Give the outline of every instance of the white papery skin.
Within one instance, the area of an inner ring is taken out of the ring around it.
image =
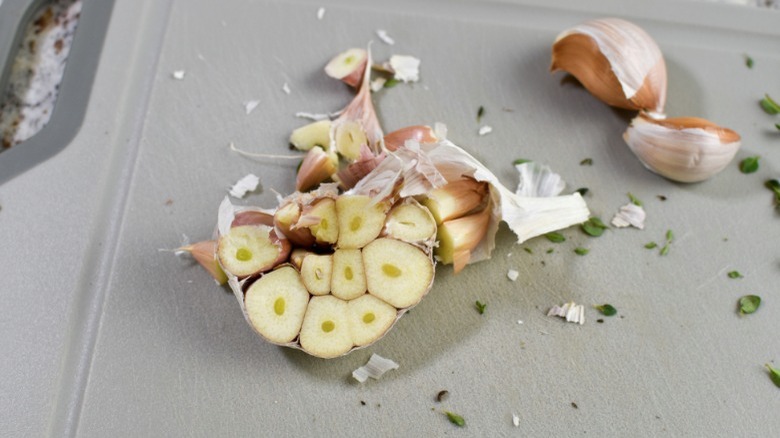
[[[505,187],[491,171],[467,152],[448,140],[443,139],[438,142],[421,145],[408,141],[409,153],[398,153],[404,148],[388,153],[388,157],[353,189],[354,193],[374,196],[391,192],[396,183],[403,182],[401,189],[405,196],[423,195],[432,189],[440,187],[449,181],[455,181],[465,176],[489,183],[491,216],[486,236],[472,252],[468,263],[489,259],[494,247],[499,222],[503,220],[517,236],[519,243],[534,237],[587,221],[590,213],[580,194],[539,198],[520,196]]]
[[[561,176],[553,172],[550,167],[536,162],[528,162],[514,165],[518,172],[520,181],[517,189],[515,193],[519,196],[530,197],[550,197],[559,195],[564,190],[566,185]]]
[[[670,179],[681,182],[697,182],[702,181],[721,171],[730,163],[741,145],[741,141],[723,142],[718,134],[701,128],[674,129],[648,121],[640,116],[634,119],[624,134],[624,139],[633,152],[648,169]]]
[[[565,31],[556,37],[556,42],[572,34],[584,34],[590,36],[597,44],[602,54],[607,58],[615,75],[619,81],[624,94],[627,99],[632,98],[642,86],[647,75],[662,57],[661,51],[649,35],[639,27],[625,20],[614,18],[604,18],[583,23]]]

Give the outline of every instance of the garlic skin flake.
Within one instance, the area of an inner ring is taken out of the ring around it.
[[[560,175],[553,172],[550,167],[533,161],[515,165],[515,167],[519,174],[519,181],[517,189],[515,193],[519,196],[532,197],[550,197],[559,195],[565,188],[566,184],[562,179]]]
[[[376,380],[380,379],[385,372],[397,369],[401,366],[395,362],[391,360],[374,353],[366,364],[353,371],[352,377],[360,383],[364,383],[370,377]]]
[[[576,77],[589,92],[609,105],[632,110],[643,110],[662,115],[666,99],[667,79],[665,63],[661,51],[653,39],[642,29],[633,23],[617,18],[604,18],[586,22],[564,31],[555,40],[552,50],[551,72],[566,71]]]
[[[557,316],[563,318],[568,322],[576,323],[581,325],[585,323],[584,312],[584,306],[576,304],[575,302],[569,302],[561,306],[554,306],[548,311],[547,316]]]
[[[644,208],[633,203],[628,203],[620,208],[617,214],[613,218],[611,222],[612,225],[619,228],[624,228],[630,226],[640,229],[644,229],[644,223],[646,216]]]
[[[389,61],[389,64],[394,73],[394,78],[405,83],[419,81],[419,67],[421,62],[419,59],[412,56],[400,55],[392,55]]]
[[[230,195],[236,198],[242,198],[249,192],[256,190],[259,184],[259,178],[255,175],[250,173],[239,180],[233,185],[229,191]]]
[[[741,137],[733,130],[721,127],[704,119],[693,117],[672,118],[663,120],[657,120],[641,112],[631,123],[623,136],[626,143],[645,166],[652,171],[672,180],[686,183],[703,181],[723,170],[733,159],[741,144]]]

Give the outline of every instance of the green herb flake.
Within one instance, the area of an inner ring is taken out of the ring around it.
[[[529,254],[533,254],[533,250],[529,247],[524,247],[523,250]]]
[[[520,165],[526,163],[533,161],[532,160],[520,158],[513,161],[513,165]]]
[[[604,304],[602,305],[593,306],[603,315],[606,316],[613,316],[617,314],[617,311],[612,305],[608,304]]]
[[[775,203],[777,207],[780,207],[780,182],[775,179],[770,179],[765,182],[765,186],[774,193],[775,197]]]
[[[757,171],[759,167],[759,163],[758,163],[760,156],[753,156],[744,159],[740,162],[739,167],[740,171],[745,174],[749,174],[753,173]]]
[[[589,250],[585,248],[579,247],[577,248],[575,248],[574,251],[577,255],[583,256],[588,254],[589,252]]]
[[[637,206],[643,206],[643,205],[642,201],[637,198],[631,193],[630,192],[627,194],[631,202],[632,203]]]
[[[445,413],[449,421],[453,424],[459,427],[465,427],[465,421],[463,417],[459,415],[449,411],[445,411],[444,413]]]
[[[745,64],[747,68],[752,69],[754,64],[754,60],[749,55],[745,55]]]
[[[776,102],[767,94],[766,94],[764,98],[760,101],[760,105],[767,114],[774,115],[780,113],[780,105]]]
[[[587,234],[592,237],[597,237],[601,236],[608,227],[602,222],[600,218],[594,216],[590,218],[585,222],[581,226],[582,230]]]
[[[486,303],[483,303],[478,300],[475,302],[475,306],[477,310],[480,315],[484,314],[486,306]]]
[[[566,239],[561,233],[555,232],[551,232],[544,235],[550,241],[554,243],[560,243],[565,241]],[[548,253],[550,252],[549,250]]]
[[[770,365],[768,363],[764,365],[768,369],[770,377],[773,383],[779,388],[780,388],[780,369],[775,368]]]
[[[485,111],[484,106],[480,106],[478,109],[477,114],[477,123],[479,123],[484,115]]]
[[[729,278],[734,279],[743,278],[743,275],[739,272],[735,270],[736,271],[730,271],[727,275]]]
[[[776,123],[775,126],[779,131],[780,129],[780,123]]]
[[[588,165],[593,165],[593,161],[591,158],[588,158],[584,159],[579,163],[581,166]]]
[[[658,246],[656,242],[650,242],[646,244],[645,243],[644,248],[649,249],[653,249],[657,247]]]
[[[589,191],[589,190],[590,189],[582,187],[584,188],[580,188],[576,190],[574,191],[579,194],[584,197]]]
[[[667,255],[669,251],[669,244],[667,244],[663,246],[660,251],[660,255],[663,256]]]
[[[391,88],[395,86],[400,82],[399,80],[394,78],[390,78],[385,82],[383,87],[386,88]]]
[[[739,313],[743,315],[747,314],[751,314],[757,311],[761,303],[761,298],[756,295],[747,295],[739,298]]]

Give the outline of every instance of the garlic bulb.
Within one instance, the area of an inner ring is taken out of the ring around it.
[[[647,168],[669,179],[681,182],[696,182],[705,180],[724,169],[732,160],[741,144],[741,137],[734,131],[717,125],[704,119],[693,117],[672,118],[663,120],[656,120],[641,112],[632,122],[623,136],[626,143]]]
[[[578,79],[589,92],[609,105],[632,110],[645,110],[652,113],[663,114],[666,97],[667,81],[665,63],[660,49],[650,36],[638,26],[625,20],[614,18],[605,18],[586,22],[560,33],[553,44],[551,72],[562,70],[568,72]]]

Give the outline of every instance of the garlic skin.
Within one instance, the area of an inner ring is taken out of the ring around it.
[[[609,105],[632,110],[643,110],[662,115],[666,99],[667,81],[665,62],[659,48],[653,39],[642,29],[633,23],[617,18],[604,18],[586,22],[564,31],[556,39],[552,48],[551,72],[562,70],[572,74],[593,95]]]
[[[723,170],[733,159],[741,144],[741,137],[733,130],[721,127],[707,120],[694,117],[686,117],[657,120],[641,112],[631,123],[622,137],[633,152],[648,169],[671,180],[688,183],[703,181]]]

